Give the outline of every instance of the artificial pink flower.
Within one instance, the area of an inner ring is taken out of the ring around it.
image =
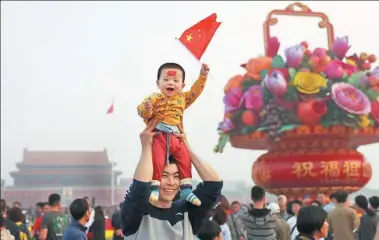
[[[269,74],[267,75],[264,80],[263,79],[265,85],[270,91],[270,92],[276,96],[280,96],[284,94],[286,92],[287,88],[287,82],[284,76],[281,71],[276,70]]]
[[[315,56],[319,57],[321,59],[325,58],[327,55],[327,50],[323,48],[317,48],[313,51],[312,55]]]
[[[379,99],[377,99],[377,100],[371,103],[371,115],[374,119],[375,121],[379,123]]]
[[[243,95],[243,92],[241,88],[235,87],[231,89],[224,98],[225,110],[226,113],[234,111],[240,108],[241,104],[241,100]]]
[[[251,87],[244,93],[242,100],[241,98],[241,106],[243,103],[246,109],[259,110],[263,107],[264,103],[263,98],[263,93],[261,85],[255,85]]]
[[[369,100],[367,96],[360,90],[356,88],[352,85],[344,82],[340,82],[338,83],[334,83],[331,88],[331,96],[334,102],[342,109],[352,114],[361,115],[365,115],[371,113],[371,105]]]
[[[349,46],[348,37],[346,36],[344,37],[338,38],[334,40],[331,51],[338,57],[336,58],[343,59],[346,55],[351,46]]]
[[[225,120],[219,124],[219,130],[220,130],[224,133],[230,132],[231,131],[235,128],[235,124],[228,118],[225,118],[227,119],[223,119]]]
[[[277,37],[270,37],[267,42],[267,56],[270,57],[275,57],[278,53],[278,51],[280,47],[280,42],[279,42]]]
[[[332,79],[338,79],[342,78],[344,74],[344,70],[342,66],[334,61],[331,61],[327,66],[324,72],[325,73],[327,78]]]
[[[293,46],[285,50],[286,63],[289,68],[298,68],[301,64],[303,60],[304,56],[305,48],[300,43],[299,45]]]

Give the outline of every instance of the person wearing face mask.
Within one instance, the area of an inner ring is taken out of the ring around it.
[[[87,230],[85,226],[88,221],[90,220],[91,210],[88,203],[85,199],[81,198],[77,199],[75,199],[71,204],[69,210],[72,217],[72,220],[69,226],[64,231],[62,240],[87,240],[86,231]]]
[[[299,234],[296,238],[296,240],[319,240],[324,238],[328,236],[329,225],[327,221],[327,215],[326,211],[321,208],[317,206],[309,206],[301,208],[297,216],[297,221],[296,223]]]

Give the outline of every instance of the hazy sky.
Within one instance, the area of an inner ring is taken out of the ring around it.
[[[185,127],[193,147],[205,159],[211,163],[225,180],[245,180],[251,183],[251,167],[255,159],[264,152],[235,149],[229,146],[223,154],[216,154],[212,151],[218,139],[216,128],[223,115],[223,87],[230,77],[244,71],[238,66],[248,59],[264,53],[262,24],[268,12],[274,8],[283,10],[290,2],[109,2],[1,2],[1,177],[11,181],[8,172],[16,169],[15,163],[21,161],[23,148],[34,150],[101,150],[105,147],[113,149],[117,169],[124,171],[124,176],[131,176],[139,158],[140,146],[138,135],[145,125],[137,114],[136,107],[146,96],[156,90],[155,82],[157,69],[163,62],[172,61],[182,64],[187,71],[187,80],[190,84],[196,79],[200,65],[176,39],[185,29],[214,12],[218,14],[218,20],[223,22],[202,59],[211,66],[211,76],[201,97],[185,114]],[[379,33],[375,24],[370,22],[377,14],[379,2],[306,2],[312,10],[326,12],[334,26],[336,36],[349,35],[353,51],[365,51],[379,55]],[[271,32],[281,39],[283,48],[306,39],[312,48],[316,46],[326,47],[326,34],[317,27],[318,19],[280,18],[278,27]],[[360,148],[373,165],[373,177],[368,187],[379,188],[379,144]],[[111,116],[104,114],[112,101],[115,97],[115,114]]]

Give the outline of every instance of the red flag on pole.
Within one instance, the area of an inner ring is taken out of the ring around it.
[[[178,40],[199,60],[201,58],[221,23],[216,21],[217,17],[216,13],[211,14],[211,15],[184,31]]]
[[[114,105],[113,101],[110,107],[109,107],[106,113],[108,114],[112,114],[114,111]]]

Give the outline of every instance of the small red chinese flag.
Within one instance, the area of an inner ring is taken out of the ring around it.
[[[112,103],[110,107],[108,109],[106,113],[108,114],[112,114],[114,111],[114,103]]]
[[[222,23],[216,21],[217,17],[216,13],[213,14],[202,20],[196,24],[184,31],[179,40],[199,61],[201,58],[218,28]]]

